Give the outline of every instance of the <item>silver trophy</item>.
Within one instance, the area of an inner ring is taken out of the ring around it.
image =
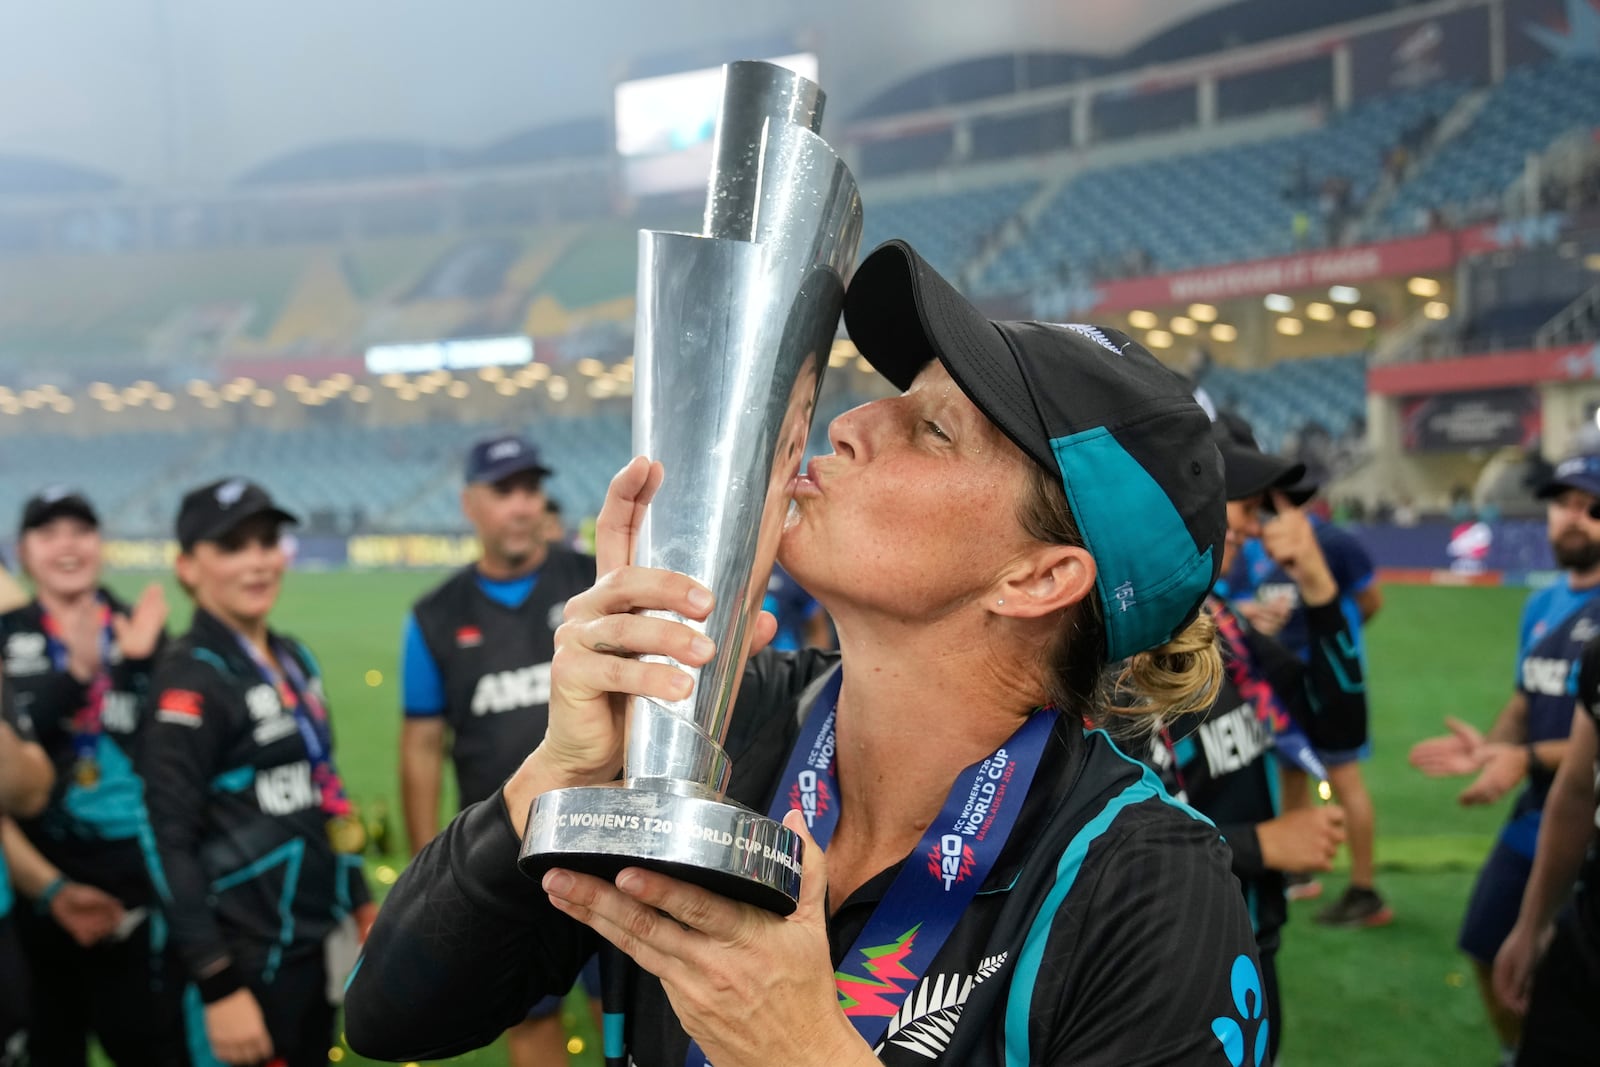
[[[755,61],[727,65],[702,234],[640,231],[633,428],[634,451],[662,461],[667,475],[638,537],[637,564],[686,573],[713,590],[717,605],[704,624],[689,622],[716,641],[717,656],[703,668],[684,668],[697,679],[694,694],[680,703],[635,699],[629,708],[624,778],[617,784],[554,790],[533,802],[519,864],[533,878],[558,865],[610,878],[625,866],[646,866],[785,915],[799,900],[802,845],[797,835],[765,816],[725,799],[732,765],[722,745],[789,502],[788,488],[798,471],[861,234],[861,202],[850,171],[818,133],[825,96],[815,84],[784,68]]]

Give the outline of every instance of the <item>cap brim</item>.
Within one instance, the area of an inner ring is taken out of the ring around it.
[[[298,516],[274,504],[268,503],[254,508],[241,508],[221,516],[217,522],[191,539],[190,545],[206,542],[215,542],[222,539],[248,521],[262,517],[276,518],[281,525],[299,525],[301,521]]]
[[[1057,471],[1056,458],[1041,447],[1047,436],[1022,371],[1011,348],[994,324],[922,259],[906,242],[897,239],[884,243],[867,256],[855,273],[845,294],[844,319],[851,340],[869,364],[900,390],[907,390],[920,372],[935,358],[942,362],[963,392],[1001,431],[1048,471]]]
[[[1294,500],[1294,491],[1306,476],[1305,465],[1234,444],[1230,441],[1221,441],[1219,446],[1224,462],[1224,479],[1228,500],[1243,500],[1275,490],[1285,493],[1297,506],[1310,496],[1309,492],[1299,501]]]
[[[536,458],[525,456],[511,459],[481,471],[470,480],[469,484],[492,484],[522,473],[536,473],[542,478],[549,477],[553,472]]]
[[[34,529],[64,517],[76,518],[98,529],[100,525],[98,516],[92,507],[80,499],[66,498],[44,506],[34,514],[27,517],[22,527],[24,531]]]
[[[1587,478],[1580,474],[1562,478],[1554,478],[1540,486],[1534,493],[1535,498],[1542,500],[1553,498],[1570,489],[1574,489],[1600,498],[1600,481]]]

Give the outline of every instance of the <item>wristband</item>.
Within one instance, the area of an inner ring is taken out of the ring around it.
[[[36,898],[34,904],[37,913],[41,915],[48,914],[52,902],[67,883],[67,878],[59,873],[40,893]]]
[[[198,979],[194,983],[202,1003],[211,1004],[228,996],[244,987],[244,983],[237,968],[232,963],[228,963],[215,973]]]

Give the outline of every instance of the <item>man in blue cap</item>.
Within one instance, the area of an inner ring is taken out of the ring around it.
[[[492,795],[543,738],[547,724],[553,636],[568,598],[589,588],[595,581],[594,559],[546,541],[547,504],[542,482],[550,473],[532,442],[513,434],[477,442],[468,455],[461,501],[464,516],[473,527],[482,550],[478,561],[453,575],[416,602],[405,624],[402,654],[403,712],[400,771],[404,816],[413,854],[439,831],[441,786],[447,735],[462,808]],[[565,1038],[559,1014],[560,998],[550,997],[536,1003],[527,1020],[507,1034],[513,1067],[566,1062]]]

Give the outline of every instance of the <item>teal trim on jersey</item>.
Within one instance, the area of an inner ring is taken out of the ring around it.
[[[309,669],[309,676],[307,680],[323,678],[319,660],[303,642],[295,639],[288,639],[287,643],[296,651]]]
[[[270,950],[262,976],[264,981],[270,983],[274,978],[281,962],[284,949],[293,941],[295,923],[292,907],[298,884],[305,848],[305,840],[296,838],[237,871],[213,881],[210,888],[213,893],[220,893],[249,881],[281,864],[285,867],[283,888],[279,902],[280,929],[278,942]]]
[[[350,973],[347,977],[344,984],[344,991],[347,996],[351,987],[365,960],[364,954],[357,957],[357,959]]]
[[[204,1006],[196,986],[189,984],[184,989],[182,1004],[186,1043],[190,1056],[191,1067],[227,1067],[214,1055],[207,1035],[204,1018]]]
[[[150,929],[150,950],[152,957],[159,957],[165,950],[170,934],[170,927],[164,913],[161,909],[157,908],[151,910],[148,921]]]
[[[1198,553],[1191,533],[1164,490],[1104,426],[1051,440],[1072,515],[1097,565],[1096,587],[1105,621],[1109,660],[1114,662],[1169,641],[1177,624],[1209,590],[1213,581],[1212,548]]]
[[[625,1054],[624,1040],[626,1016],[622,1013],[605,1012],[602,1017],[603,1029],[603,1057],[609,1061],[622,1059]]]
[[[1246,885],[1244,893],[1249,917],[1253,934],[1259,934],[1260,929],[1259,912],[1259,895],[1254,882]]]
[[[194,648],[191,653],[194,658],[212,666],[226,677],[234,677],[237,675],[222,656],[212,650],[204,648]]]
[[[335,854],[337,868],[335,886],[335,905],[334,912],[335,918],[341,920],[350,914],[352,907],[349,890],[350,880],[345,874],[347,870],[353,870],[355,877],[362,877],[363,861],[361,855]]]
[[[1110,800],[1071,840],[1058,861],[1055,881],[1029,929],[1012,969],[1013,977],[1005,1005],[1004,1040],[1007,1067],[1026,1067],[1033,1062],[1028,1027],[1035,984],[1054,920],[1074,887],[1083,862],[1092,845],[1107,832],[1121,812],[1128,807],[1153,799],[1161,801],[1208,825],[1215,825],[1205,815],[1170,796],[1149,767],[1123,754],[1102,730],[1086,731],[1086,737],[1100,734],[1115,754],[1141,770],[1139,778]]]
[[[138,833],[138,842],[153,887],[159,900],[166,906],[171,907],[175,904],[159,853],[153,830],[147,820]]]
[[[1179,766],[1189,763],[1195,755],[1197,746],[1192,733],[1179,738],[1174,744],[1174,756]]]
[[[0,920],[10,913],[14,904],[14,895],[9,878],[8,870],[3,853],[0,853]]]
[[[256,769],[252,766],[246,765],[223,772],[214,777],[210,784],[211,788],[217,791],[225,793],[241,793],[248,789],[256,779]]]
[[[1279,762],[1274,751],[1269,748],[1263,755],[1265,763],[1265,770],[1271,806],[1275,817],[1282,812],[1280,773]]]
[[[87,832],[74,836],[111,841],[135,839],[145,821],[143,785],[119,743],[103,734],[97,739],[96,754],[100,775],[97,785],[87,788],[72,782],[60,802],[65,814]]]

